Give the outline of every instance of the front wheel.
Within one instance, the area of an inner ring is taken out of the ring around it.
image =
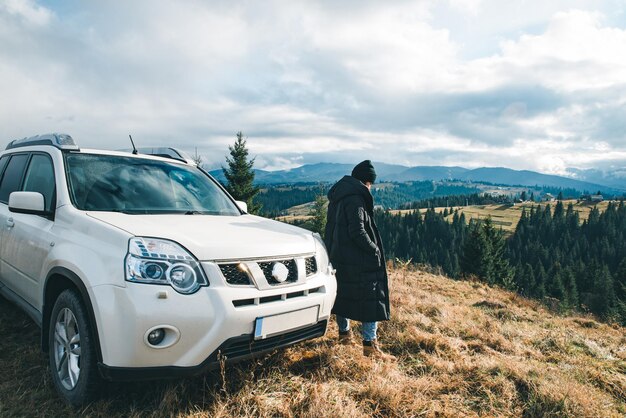
[[[80,297],[74,290],[68,289],[59,294],[52,310],[48,335],[49,361],[53,383],[59,394],[72,406],[81,406],[93,400],[101,380],[97,367],[97,361],[95,353],[95,346],[92,331],[86,310]]]

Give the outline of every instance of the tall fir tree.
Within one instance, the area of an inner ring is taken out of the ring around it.
[[[618,314],[621,319],[621,324],[626,327],[626,257],[624,257],[621,262],[617,270],[615,277],[615,282],[616,308]]]
[[[464,246],[461,268],[464,274],[473,274],[491,285],[497,284],[511,290],[515,288],[514,271],[511,267],[505,255],[506,243],[503,233],[500,229],[496,229],[490,217],[486,219],[476,222],[470,227],[470,231]]]
[[[483,233],[480,223],[472,221],[469,227],[469,231],[463,249],[461,260],[461,270],[464,275],[473,275],[479,278],[482,278],[490,274],[489,272],[488,253],[488,243]]]
[[[594,294],[591,300],[590,310],[604,319],[609,319],[615,316],[616,312],[616,301],[612,278],[608,268],[606,265],[602,265],[599,270],[595,271],[594,278]]]
[[[517,284],[519,287],[522,294],[527,297],[532,295],[532,293],[536,287],[536,281],[535,274],[532,267],[530,263],[525,263],[522,270],[520,274],[522,278],[522,282]]]
[[[578,302],[579,298],[577,289],[575,276],[572,269],[568,268],[564,270],[562,278],[563,278],[562,282],[566,292],[566,296],[564,304],[566,308],[574,309],[578,308]]]
[[[514,272],[509,263],[506,257],[506,242],[503,231],[495,227],[491,218],[489,217],[482,223],[482,229],[488,243],[490,269],[490,276],[486,277],[488,283],[500,285],[510,290],[514,290],[515,287],[513,278]]]
[[[545,285],[546,281],[546,273],[544,268],[542,264],[538,262],[538,267],[535,273],[535,287],[533,291],[532,296],[539,299],[543,299],[546,295]]]
[[[614,284],[616,297],[622,301],[622,302],[626,303],[626,255],[621,261],[616,272],[615,277],[615,282]]]
[[[546,290],[549,296],[559,300],[560,304],[564,304],[566,299],[566,291],[562,281],[563,274],[562,265],[556,261],[548,273],[547,276]]]
[[[229,168],[222,167],[222,169],[227,181],[226,189],[235,199],[246,202],[249,213],[256,214],[261,210],[261,205],[254,200],[255,196],[259,193],[260,188],[254,185],[254,180],[255,174],[253,170],[254,158],[248,160],[248,151],[245,140],[241,131],[236,134],[237,138],[233,146],[229,146],[230,157],[225,158]]]
[[[311,230],[318,233],[324,238],[325,229],[327,221],[327,198],[325,197],[324,190],[323,186],[320,185],[319,191],[315,198],[312,208],[310,212],[310,216],[312,216],[311,226]]]

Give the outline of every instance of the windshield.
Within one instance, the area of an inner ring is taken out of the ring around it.
[[[65,157],[71,199],[78,209],[90,211],[112,211],[133,214],[155,214],[174,213],[224,215],[239,215],[240,211],[231,200],[214,181],[195,167],[161,161],[121,156],[69,153]]]

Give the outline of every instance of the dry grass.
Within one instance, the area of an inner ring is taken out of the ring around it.
[[[6,301],[0,299],[0,327],[3,337],[0,343],[0,416],[20,416],[229,417],[233,416],[300,417],[522,416],[527,417],[553,416],[620,417],[626,415],[626,333],[624,328],[600,323],[591,318],[555,316],[533,301],[474,282],[461,282],[419,271],[391,272],[393,319],[381,325],[380,339],[399,360],[388,363],[380,363],[363,357],[359,347],[340,346],[333,343],[338,329],[332,324],[328,336],[227,369],[225,383],[217,372],[195,379],[106,386],[101,400],[79,411],[71,411],[57,397],[51,388],[45,358],[37,351],[38,328]]]

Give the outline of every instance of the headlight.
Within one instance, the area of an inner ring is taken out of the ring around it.
[[[202,286],[208,285],[208,281],[198,261],[186,250],[178,244],[172,241],[161,239],[136,237],[130,239],[128,252],[125,263],[126,271],[126,280],[131,282],[142,283],[169,285],[181,294],[190,294],[195,292]]]
[[[315,239],[316,245],[316,254],[317,260],[319,264],[319,269],[325,273],[330,273],[332,266],[330,266],[329,258],[326,249],[324,242],[321,237],[319,233],[312,233]]]

